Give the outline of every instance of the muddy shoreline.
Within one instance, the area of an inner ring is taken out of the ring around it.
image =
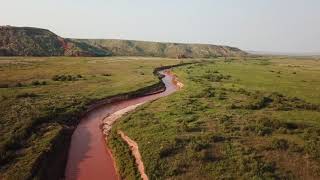
[[[163,97],[167,96],[177,91],[183,87],[183,83],[179,82],[177,77],[169,70],[163,70],[159,72],[165,76],[162,79],[167,89],[164,92],[139,98],[136,98],[125,101],[123,101],[124,106],[118,110],[113,112],[102,119],[102,127],[103,135],[105,138],[106,143],[108,143],[109,135],[112,128],[113,124],[123,116],[128,113],[135,110],[138,107],[144,104],[157,99]],[[122,139],[128,146],[131,151],[132,155],[135,160],[137,168],[143,180],[148,180],[148,177],[145,171],[145,169],[139,149],[138,144],[133,140],[129,137],[125,135],[125,133],[119,130],[118,132]],[[114,160],[113,154],[111,154],[116,173],[119,178],[119,173],[121,173],[116,165],[117,165]],[[108,150],[112,152],[111,148],[107,147]]]
[[[44,153],[38,161],[34,166],[34,171],[32,177],[38,177],[41,179],[47,179],[51,180],[59,179],[63,179],[65,174],[66,166],[69,154],[68,154],[71,142],[71,138],[80,121],[76,121],[75,123],[69,126],[65,126],[61,131],[59,135],[53,140],[53,146],[48,152]],[[101,100],[95,100],[88,104],[83,112],[79,114],[78,118],[79,120],[84,117],[88,113],[94,109],[98,108],[104,105],[133,98],[140,97],[160,93],[165,91],[165,86],[161,79],[164,77],[159,72],[159,71],[176,67],[188,65],[194,63],[182,63],[176,65],[159,67],[154,69],[153,73],[159,78],[159,82],[156,83],[150,86],[144,87],[135,91],[106,97]]]

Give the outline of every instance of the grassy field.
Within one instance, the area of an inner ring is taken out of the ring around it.
[[[75,58],[57,57],[53,58],[13,57],[1,57],[0,62],[0,161],[0,177],[12,179],[24,177],[30,177],[32,171],[37,171],[35,166],[44,153],[50,151],[54,144],[59,138],[63,129],[68,126],[75,125],[79,115],[84,109],[85,105],[93,101],[109,96],[132,91],[158,82],[158,78],[153,75],[153,68],[165,65],[170,65],[179,63],[179,61],[174,59],[154,58],[128,58],[124,57],[112,58]]]
[[[172,95],[144,105],[120,120],[114,126],[109,144],[113,148],[122,177],[130,179],[136,177],[136,169],[131,165],[133,161],[124,144],[116,133],[119,128],[131,138],[138,142],[149,179],[320,179],[320,171],[320,60],[304,58],[272,57],[264,57],[262,58],[252,58],[229,60],[221,60],[203,64],[196,64],[173,69],[185,86],[182,90]]]

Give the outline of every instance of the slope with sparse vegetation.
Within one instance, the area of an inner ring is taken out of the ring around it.
[[[112,54],[108,51],[82,42],[76,42],[69,39],[65,39],[60,37],[48,30],[36,28],[26,27],[22,27],[2,26],[0,29],[0,56],[107,56]]]
[[[211,45],[207,44],[194,44],[172,43],[151,42],[143,41],[126,40],[104,39],[79,39],[74,41],[83,42],[111,51],[113,55],[118,56],[149,56],[160,57],[183,58],[210,58],[214,57],[237,56],[245,56],[248,54],[240,49],[234,47],[224,46]]]

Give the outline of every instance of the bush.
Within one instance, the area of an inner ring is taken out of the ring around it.
[[[251,104],[246,106],[247,109],[256,110],[258,110],[266,107],[271,103],[274,101],[269,97],[262,96],[264,97],[261,97],[257,99],[256,100],[255,102]]]
[[[194,137],[196,138],[192,138],[188,145],[189,149],[190,149],[197,152],[198,151],[202,151],[200,150],[205,149],[209,147],[210,146],[210,142],[209,139],[207,139],[203,137]]]
[[[7,100],[9,98],[7,96],[1,95],[0,98],[0,100]]]
[[[215,88],[211,87],[204,89],[204,94],[207,94],[204,96],[209,97],[215,97]]]
[[[108,77],[113,75],[109,73],[105,73],[101,75]]]
[[[162,143],[160,147],[160,151],[159,154],[161,158],[168,157],[177,153],[178,153],[179,150],[185,146],[186,142],[186,140],[184,139],[175,138],[174,140]]]
[[[187,132],[189,130],[189,126],[187,122],[185,121],[187,120],[183,120],[181,124],[180,122],[180,125],[178,127],[178,131],[181,132]]]
[[[37,86],[42,84],[37,80],[34,81],[33,80],[31,84],[34,86]]]
[[[0,84],[0,88],[8,88],[10,86],[7,84]]]
[[[53,81],[75,81],[79,79],[77,78],[82,78],[82,76],[80,75],[72,76],[74,75],[54,75],[52,78]]]
[[[66,80],[68,81],[72,81],[73,79],[74,78],[70,75],[67,75]]]
[[[305,146],[305,148],[309,155],[310,154],[312,157],[313,158],[314,158],[318,160],[320,160],[320,141],[315,138],[308,140]]]
[[[22,87],[23,85],[23,84],[19,82],[15,84],[15,87]]]
[[[221,92],[218,96],[219,101],[220,100],[224,100],[227,99],[227,93],[225,92]]]
[[[48,82],[44,81],[41,82],[37,80],[33,81],[32,81],[31,85],[36,86],[42,85],[46,85],[47,83]]]
[[[255,130],[256,130],[257,134],[261,136],[264,136],[272,134],[273,130],[272,128],[268,127],[261,126],[257,126]]]
[[[273,138],[271,146],[273,149],[280,150],[287,150],[289,148],[289,144],[287,140],[285,139],[276,139],[278,138],[274,139]]]
[[[258,116],[254,122],[246,127],[245,126],[245,130],[248,130],[256,133],[257,135],[264,136],[272,134],[275,130],[280,128],[281,127],[281,123],[277,120],[275,120],[271,119],[266,116]]]
[[[16,95],[16,98],[26,98],[31,97],[29,98],[36,97],[37,97],[37,95],[33,93],[23,93]]]
[[[52,78],[53,81],[58,81],[60,77],[59,75],[54,75]]]

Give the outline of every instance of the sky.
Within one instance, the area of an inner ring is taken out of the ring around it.
[[[169,42],[202,43],[235,46],[245,50],[251,50],[269,52],[304,53],[320,53],[320,0],[0,0],[0,25],[25,26],[38,27],[48,29],[62,37],[75,38],[90,38],[123,39]]]

